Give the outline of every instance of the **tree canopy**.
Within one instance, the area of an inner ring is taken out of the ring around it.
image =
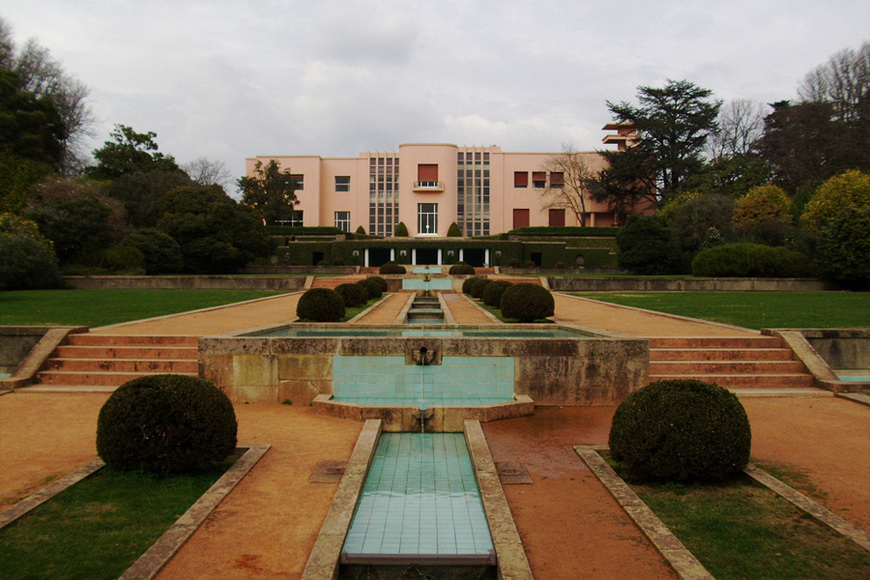
[[[110,134],[111,140],[105,142],[103,147],[92,152],[99,164],[87,168],[84,173],[94,179],[109,180],[136,173],[145,173],[156,170],[171,172],[182,172],[171,155],[165,155],[158,151],[155,132],[139,133],[127,126],[118,123]]]
[[[265,166],[261,161],[257,161],[254,170],[254,176],[244,176],[238,180],[238,187],[243,194],[241,202],[258,210],[261,214],[267,225],[273,225],[292,218],[295,205],[299,203],[295,193],[297,186],[296,180],[291,176],[289,169],[282,170],[277,160],[271,160]]]

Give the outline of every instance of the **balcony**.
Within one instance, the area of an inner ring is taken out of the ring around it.
[[[435,192],[435,193],[444,191],[444,183],[440,181],[415,181],[413,187],[413,191],[418,192]]]

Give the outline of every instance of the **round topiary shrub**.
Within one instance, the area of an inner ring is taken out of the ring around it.
[[[508,261],[508,267],[513,268],[519,268],[522,266],[522,262],[519,258],[514,258]]]
[[[364,279],[357,282],[356,284],[364,289],[367,293],[367,297],[366,301],[373,298],[380,298],[383,293],[382,286],[378,282],[371,279]]]
[[[338,285],[334,290],[343,298],[345,307],[354,307],[366,303],[369,298],[368,290],[364,287],[355,283],[346,283]]]
[[[555,301],[550,291],[540,285],[529,283],[518,283],[507,288],[502,295],[500,307],[502,316],[509,319],[515,319],[522,323],[528,323],[554,315]]]
[[[566,267],[565,263],[560,261],[555,263],[555,268],[560,269],[565,269]]]
[[[346,310],[344,298],[334,290],[326,288],[312,288],[304,293],[300,298],[297,304],[297,315],[300,319],[309,320],[317,322],[334,322],[342,319],[345,315]]]
[[[464,262],[460,262],[453,265],[449,268],[448,273],[451,275],[474,275],[475,271],[474,267]]]
[[[529,261],[524,262],[523,267],[527,269],[530,269],[538,267],[537,266],[535,262],[531,260],[527,260]]]
[[[493,281],[485,278],[480,278],[474,282],[471,288],[471,296],[476,299],[480,299],[482,296],[485,289]]]
[[[235,450],[237,439],[237,424],[233,407],[227,396],[210,382],[194,377],[183,375],[164,374],[145,376],[128,382],[118,388],[108,399],[99,412],[96,443],[98,454],[108,465],[126,470],[140,469],[161,474],[181,472],[204,468],[227,458]]]
[[[392,261],[390,261],[382,265],[379,269],[379,273],[384,275],[399,274],[405,274],[406,270],[404,266],[398,264]]]
[[[388,292],[388,284],[385,279],[378,276],[371,276],[366,279],[376,283],[379,285],[382,294]]]
[[[609,438],[610,451],[613,459],[625,466],[630,476],[642,480],[647,479],[681,481],[710,481],[721,480],[738,473],[746,466],[750,455],[751,431],[746,412],[736,396],[718,385],[695,380],[666,380],[653,383],[629,395],[618,408],[613,418]]]
[[[486,305],[491,306],[496,308],[500,308],[502,296],[506,289],[513,285],[511,282],[504,280],[497,280],[486,286],[481,297],[482,302]]]
[[[469,278],[465,279],[462,284],[462,290],[463,294],[470,295],[472,294],[473,285],[479,280],[483,278],[474,276]]]

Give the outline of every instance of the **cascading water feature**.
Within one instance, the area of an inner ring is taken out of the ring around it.
[[[426,346],[421,346],[419,350],[420,354],[421,375],[420,386],[420,393],[418,403],[420,418],[420,426],[421,434],[425,432],[425,424],[427,407],[425,401],[425,366],[426,368],[428,350]]]

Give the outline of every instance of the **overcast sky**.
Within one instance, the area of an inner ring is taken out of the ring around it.
[[[602,126],[611,120],[605,101],[634,101],[638,85],[662,86],[668,79],[686,79],[713,91],[718,99],[745,98],[765,102],[794,98],[798,84],[809,71],[843,48],[855,49],[870,38],[870,0],[729,0],[725,2],[625,0],[441,0],[437,1],[267,0],[3,0],[0,10],[19,46],[32,37],[48,48],[64,69],[90,87],[90,103],[98,120],[91,150],[103,144],[115,123],[156,133],[160,150],[184,164],[200,157],[223,161],[236,178],[244,172],[244,158],[259,155],[356,156],[363,151],[395,151],[402,142],[443,142],[464,145],[498,145],[507,151],[559,151],[565,143],[583,151],[601,148]]]

